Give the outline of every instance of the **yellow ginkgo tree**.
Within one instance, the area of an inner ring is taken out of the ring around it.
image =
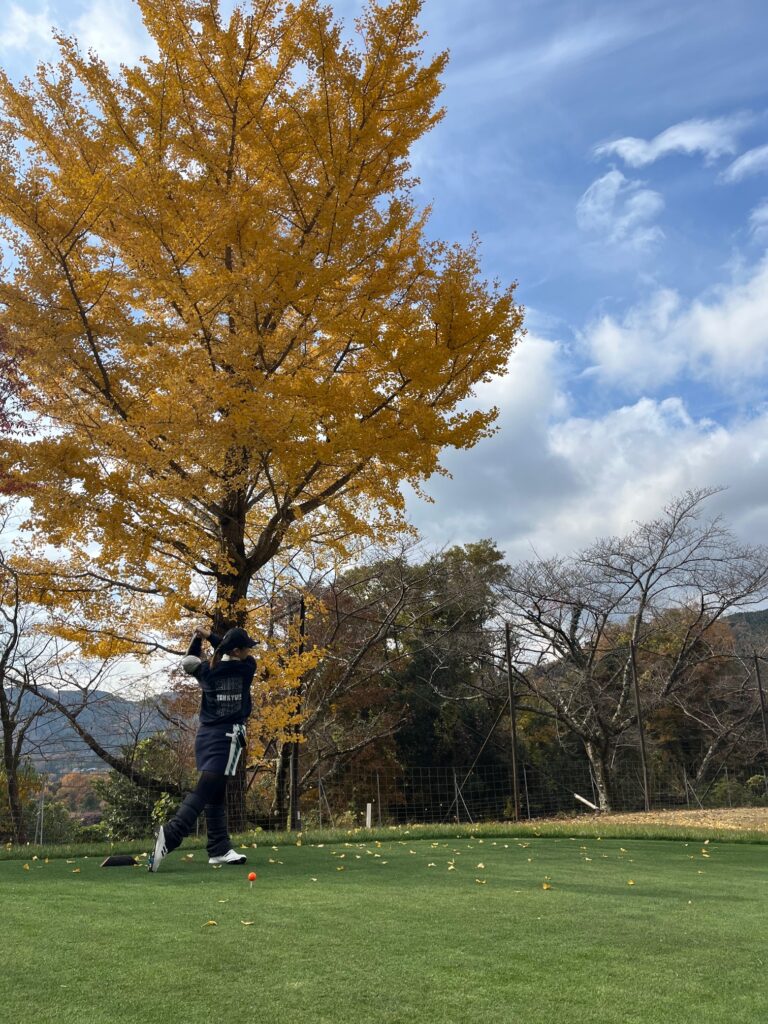
[[[419,0],[368,3],[349,42],[328,7],[311,0],[256,0],[224,19],[215,0],[136,0],[157,53],[115,74],[94,53],[82,54],[75,40],[59,35],[60,61],[19,85],[0,74],[0,213],[14,258],[0,281],[0,325],[18,369],[23,403],[35,437],[5,441],[0,469],[24,482],[36,537],[67,555],[46,563],[58,584],[37,593],[82,625],[81,639],[93,654],[134,648],[142,636],[172,635],[180,621],[209,616],[215,630],[248,620],[253,583],[261,570],[283,550],[340,549],[353,537],[388,538],[404,528],[402,482],[417,486],[437,470],[442,448],[469,448],[492,430],[496,411],[467,405],[476,384],[504,371],[523,324],[511,287],[482,279],[475,240],[466,247],[428,239],[426,211],[414,202],[408,150],[442,117],[436,105],[446,54],[427,59],[420,50]]]

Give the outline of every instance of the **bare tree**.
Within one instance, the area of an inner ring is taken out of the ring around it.
[[[31,627],[32,615],[22,598],[18,571],[14,567],[6,550],[0,549],[0,732],[2,740],[2,767],[13,840],[21,844],[27,840],[20,776],[23,763],[31,751],[35,727],[50,710],[34,696],[35,681],[50,665],[52,655],[50,642],[33,635]],[[0,514],[0,537],[9,537],[16,502],[12,500],[5,503]]]
[[[672,698],[701,664],[716,656],[706,636],[727,611],[762,601],[768,593],[768,550],[739,543],[719,517],[704,520],[702,506],[715,490],[701,489],[687,492],[669,503],[658,518],[639,525],[628,536],[602,539],[572,557],[532,560],[514,567],[504,589],[504,602],[516,636],[515,671],[522,688],[534,694],[546,709],[581,739],[593,770],[601,809],[611,809],[611,792],[608,765],[618,738],[631,728],[642,728],[644,712]]]

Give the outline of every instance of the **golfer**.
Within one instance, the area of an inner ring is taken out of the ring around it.
[[[230,629],[222,639],[203,627],[197,627],[182,664],[184,671],[195,678],[201,687],[200,723],[195,742],[196,767],[200,774],[196,788],[185,797],[172,818],[157,831],[154,849],[148,861],[148,871],[156,872],[164,858],[179,846],[194,828],[200,814],[205,811],[207,830],[207,848],[210,864],[243,864],[247,858],[234,850],[228,832],[225,796],[228,777],[234,776],[246,741],[245,724],[251,712],[251,685],[257,665],[250,651],[257,643],[241,628]],[[203,639],[207,639],[215,649],[211,663],[201,657]]]

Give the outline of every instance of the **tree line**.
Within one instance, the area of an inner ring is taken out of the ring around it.
[[[625,536],[601,538],[575,554],[509,564],[490,538],[426,555],[414,546],[372,552],[343,572],[314,571],[298,590],[296,582],[273,592],[272,618],[291,643],[303,648],[309,666],[300,678],[286,677],[280,690],[255,683],[256,706],[277,699],[283,716],[280,729],[254,735],[244,786],[263,824],[298,827],[297,810],[322,777],[328,786],[352,773],[420,765],[509,767],[512,758],[510,710],[515,714],[517,755],[522,761],[567,773],[589,763],[599,807],[610,811],[625,776],[632,775],[638,795],[647,795],[647,787],[700,791],[726,761],[749,780],[766,767],[766,724],[755,636],[746,645],[731,613],[761,603],[768,595],[768,557],[764,548],[738,543],[722,519],[705,515],[711,490],[698,490],[673,499],[654,520],[639,524]],[[76,731],[84,710],[103,697],[104,663],[84,679],[72,674],[71,653],[56,649],[44,663],[45,640],[23,635],[23,609],[14,606],[13,571],[3,562],[3,691],[0,701],[4,743],[4,782],[12,821],[20,818],[13,782],[24,762],[24,734],[39,714],[64,714]],[[102,752],[115,782],[102,795],[116,805],[144,800],[146,818],[163,794],[182,792],[192,773],[191,744],[197,689],[172,671],[168,689],[154,700],[166,725],[150,739],[137,733],[119,754]],[[80,700],[65,705],[50,685],[56,679],[78,687]],[[19,713],[24,686],[44,696],[25,719]],[[98,753],[102,746],[80,725],[79,735]],[[753,787],[756,797],[766,793],[765,781]]]

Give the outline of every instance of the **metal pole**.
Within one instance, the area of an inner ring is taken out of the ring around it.
[[[455,795],[454,799],[456,807],[457,823],[461,822],[460,821],[459,800],[459,792],[455,766],[453,769],[454,789]]]
[[[643,781],[645,811],[650,812],[650,790],[646,751],[645,736],[642,715],[637,671],[635,655],[635,643],[630,641],[630,657],[634,692],[638,725]]]
[[[510,717],[510,727],[512,762],[512,778],[515,820],[519,821],[521,816],[520,809],[520,800],[518,779],[517,752],[516,714],[512,676],[511,651],[511,639],[509,623],[505,623],[505,638],[508,686],[508,697]]]
[[[526,771],[525,764],[522,765],[523,779],[526,799],[527,813],[528,820],[530,820],[531,816],[529,794],[527,780],[527,775]]]
[[[40,814],[40,846],[44,846],[44,808],[45,788],[44,784],[41,791]]]
[[[299,803],[299,747],[298,736],[301,731],[301,725],[297,724],[295,728],[297,739],[291,744],[289,766],[289,802],[288,831],[301,829],[301,817]],[[298,653],[300,657],[304,652],[306,614],[305,601],[302,593],[299,606],[299,640]],[[297,691],[298,699],[296,713],[300,716],[303,691],[303,681],[300,675]]]
[[[759,658],[755,651],[754,656],[755,672],[760,700],[765,753],[768,754],[768,725],[766,719],[766,702],[760,673]]]

